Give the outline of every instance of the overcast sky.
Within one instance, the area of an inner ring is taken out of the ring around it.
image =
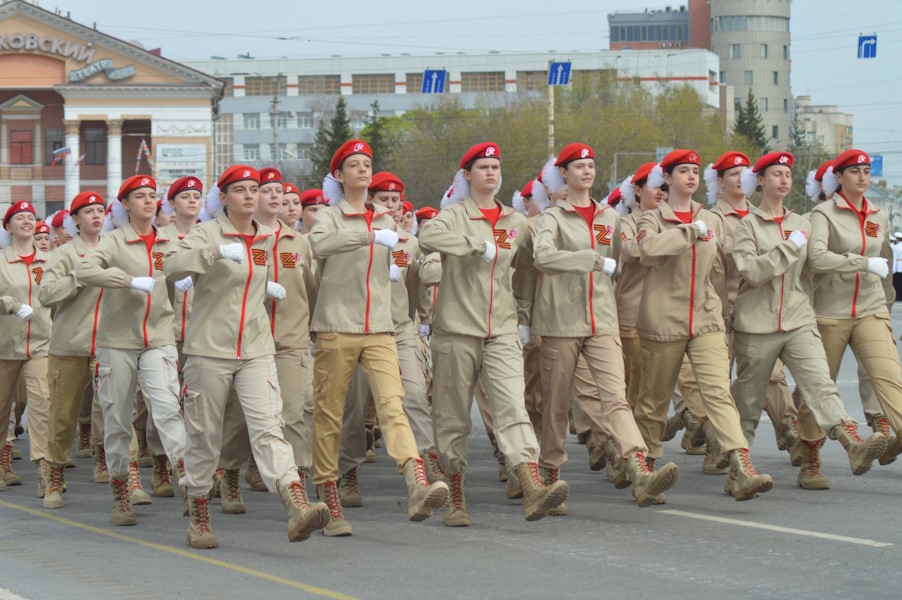
[[[44,9],[70,12],[72,19],[123,39],[140,41],[147,49],[161,47],[163,55],[174,60],[205,59],[211,56],[235,57],[246,52],[257,58],[408,53],[569,50],[606,50],[608,43],[607,13],[679,5],[677,0],[580,0],[498,0],[469,3],[402,0],[382,1],[341,0],[336,2],[258,0],[251,2],[220,0],[214,3],[168,0],[112,2],[108,0],[40,0]],[[792,94],[811,95],[814,104],[833,104],[854,116],[854,143],[864,151],[884,154],[884,176],[891,184],[902,185],[902,44],[902,3],[898,0],[860,0],[852,3],[835,0],[793,0],[791,20]],[[877,59],[857,60],[858,33],[878,33]]]

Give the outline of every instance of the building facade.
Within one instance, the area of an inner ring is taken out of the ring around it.
[[[795,108],[800,130],[808,144],[819,146],[832,155],[837,155],[853,147],[853,115],[840,112],[837,105],[813,105],[810,96],[797,96],[795,100]]]
[[[345,97],[353,130],[360,131],[374,101],[378,101],[381,115],[396,115],[431,104],[439,96],[422,93],[425,70],[441,70],[446,74],[442,96],[454,96],[465,107],[473,108],[479,103],[503,102],[511,94],[546,94],[549,62],[571,62],[571,81],[614,78],[625,83],[636,83],[656,93],[664,85],[692,85],[712,109],[722,106],[717,74],[720,68],[717,56],[706,50],[676,50],[668,51],[612,51],[561,53],[450,54],[262,60],[256,59],[217,59],[187,62],[189,66],[228,83],[220,106],[215,128],[216,164],[220,167],[239,161],[254,165],[277,164],[292,176],[308,173],[317,124],[332,111],[337,95]],[[274,115],[279,147],[278,157],[274,147]]]
[[[0,4],[0,211],[13,201],[32,201],[41,216],[67,206],[78,192],[91,189],[114,198],[123,179],[138,173],[155,175],[161,187],[188,173],[207,179],[212,172],[212,120],[223,83],[212,77],[105,34],[22,0],[11,0]]]

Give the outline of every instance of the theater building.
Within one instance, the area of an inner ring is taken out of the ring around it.
[[[158,51],[147,51],[138,45],[120,40],[69,19],[65,14],[50,12],[23,0],[0,2],[0,212],[14,201],[28,200],[36,206],[40,217],[67,205],[78,192],[91,189],[114,198],[123,178],[139,173],[156,177],[162,194],[168,182],[191,173],[207,182],[212,176],[212,125],[223,85],[218,79],[160,56]]]

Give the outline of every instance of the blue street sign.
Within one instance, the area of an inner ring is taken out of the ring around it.
[[[427,69],[424,73],[421,93],[426,94],[439,94],[444,93],[447,72],[444,70],[431,70]]]
[[[876,58],[877,54],[877,35],[875,34],[870,36],[860,35],[858,41],[858,58],[863,59]]]
[[[552,86],[559,86],[568,85],[569,83],[571,71],[571,62],[552,62],[549,67],[547,85]]]
[[[878,176],[878,177],[883,175],[883,159],[882,155],[870,154],[870,172],[872,176]]]

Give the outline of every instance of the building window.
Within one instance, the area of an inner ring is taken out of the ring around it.
[[[762,98],[762,105],[764,113],[769,111],[769,103],[768,98]]]
[[[761,44],[760,49],[761,49],[761,53],[760,57],[764,59],[768,59],[768,45],[766,44]]]
[[[775,85],[779,85],[779,72],[777,71],[773,71],[773,84]]]
[[[298,94],[303,96],[310,95],[340,95],[341,91],[340,75],[321,75],[317,76],[298,76]]]
[[[817,136],[818,144],[823,145],[824,143],[824,137],[823,135],[819,135]]]
[[[303,129],[309,129],[313,127],[313,117],[310,115],[298,115],[298,128]]]
[[[543,71],[517,71],[517,91],[537,91],[544,90],[547,83],[547,72]]]
[[[742,108],[742,100],[738,98],[734,98],[734,109],[736,113],[740,113],[739,112]]]
[[[394,74],[361,74],[359,75],[352,75],[352,90],[354,94],[387,94],[394,93],[395,83],[395,78]]]
[[[419,72],[415,73],[406,73],[406,87],[407,93],[421,93],[423,84],[423,72]]]
[[[722,85],[726,83],[726,72],[724,71],[720,71],[719,74],[719,81]]]
[[[216,151],[215,164],[217,169],[234,163],[233,128],[234,118],[233,114],[224,113],[220,115],[219,119],[214,122],[215,128]]]
[[[64,134],[63,129],[44,129],[44,165],[52,165],[54,158],[53,151],[63,147],[64,145]]]
[[[260,148],[258,143],[253,145],[243,145],[243,161],[255,161],[259,160],[260,152]]]
[[[277,128],[282,129],[283,129],[287,128],[288,124],[286,115],[281,115],[281,114],[277,116],[276,122]]]
[[[461,92],[480,92],[505,91],[505,75],[503,71],[497,72],[463,72],[461,75]]]
[[[729,55],[731,59],[736,59],[741,58],[741,44],[731,44],[729,47]]]
[[[779,127],[775,124],[772,128],[772,138],[775,139],[779,139]]]
[[[300,143],[297,147],[297,159],[309,159],[310,154],[311,150],[311,145],[301,145]]]
[[[260,117],[259,113],[243,113],[243,119],[244,129],[248,129],[251,130],[255,129],[259,129],[260,125]]]
[[[275,96],[284,94],[287,86],[287,82],[285,76],[277,76],[273,77],[245,77],[245,96]]]
[[[753,75],[753,71],[751,70],[745,70],[744,73],[744,77],[745,85],[753,85],[754,81]]]
[[[783,56],[784,60],[789,60],[789,46],[784,44],[783,49]]]
[[[223,90],[223,96],[228,97],[234,96],[234,78],[230,77],[218,77],[225,84]]]
[[[97,128],[86,128],[84,131],[84,152],[85,157],[84,162],[87,165],[101,165],[106,164],[106,159],[107,137],[105,129]]]
[[[784,113],[788,113],[788,99],[784,98],[783,101],[783,111]]]
[[[33,130],[10,130],[10,164],[17,165],[29,165],[33,164]]]

